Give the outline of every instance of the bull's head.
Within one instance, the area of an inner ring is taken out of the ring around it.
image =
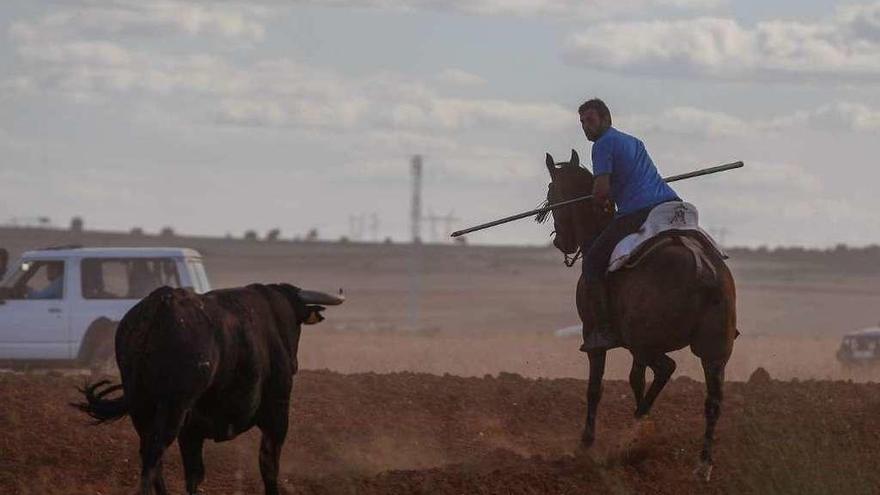
[[[296,315],[297,323],[302,324],[314,324],[318,323],[324,319],[320,312],[326,309],[325,306],[338,305],[342,304],[345,299],[340,290],[339,295],[331,295],[323,292],[301,289],[290,284],[284,283],[279,284],[270,284],[269,287],[282,293],[292,306]]]
[[[339,305],[343,303],[345,299],[340,289],[339,295],[332,295],[318,291],[304,290],[300,290],[298,295],[300,300],[306,305],[306,315],[302,321],[305,324],[315,324],[325,320],[321,312],[326,309],[325,306],[332,305]]]

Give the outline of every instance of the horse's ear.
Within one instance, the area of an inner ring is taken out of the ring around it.
[[[571,157],[569,163],[569,165],[574,166],[576,167],[580,165],[580,162],[578,153],[573,149],[572,150]]]
[[[548,153],[546,153],[545,162],[546,168],[547,166],[548,172],[552,175],[554,172],[556,167],[555,166],[555,162],[552,156]]]

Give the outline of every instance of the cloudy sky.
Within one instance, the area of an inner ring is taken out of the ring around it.
[[[616,127],[641,137],[664,175],[744,159],[747,169],[678,184],[680,194],[698,206],[706,228],[726,230],[727,245],[820,245],[880,243],[880,170],[880,2],[717,0],[376,0],[272,1],[6,0],[0,10],[0,170],[0,221],[46,215],[59,226],[81,214],[90,228],[156,231],[167,224],[182,232],[213,235],[275,228],[288,238],[314,227],[327,239],[349,234],[351,214],[378,214],[381,237],[408,238],[409,156],[425,155],[425,207],[436,214],[455,213],[462,227],[534,207],[546,190],[545,151],[564,161],[574,147],[588,164],[590,145],[581,134],[575,109],[586,97],[601,96],[613,110]],[[550,227],[523,221],[470,236],[471,243],[545,243]]]

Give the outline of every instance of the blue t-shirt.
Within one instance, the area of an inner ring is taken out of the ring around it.
[[[665,202],[679,199],[675,192],[660,176],[643,143],[638,139],[611,127],[592,145],[593,174],[597,176],[611,173],[611,198],[617,208],[617,216],[624,215]]]

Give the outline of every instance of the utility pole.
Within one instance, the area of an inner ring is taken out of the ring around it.
[[[422,168],[423,170],[422,157],[416,154],[412,159],[411,165],[412,181],[411,218],[411,227],[412,241],[414,244],[422,242],[421,235],[422,203],[421,198],[422,176]]]
[[[420,327],[420,314],[422,283],[422,244],[421,233],[422,207],[421,194],[423,165],[421,155],[416,155],[412,158],[411,165],[412,184],[411,217],[412,242],[410,246],[409,275],[410,282],[408,311],[410,331],[418,331]]]
[[[371,240],[374,242],[379,242],[379,234],[380,222],[379,217],[377,213],[373,212],[370,217],[370,226]]]

